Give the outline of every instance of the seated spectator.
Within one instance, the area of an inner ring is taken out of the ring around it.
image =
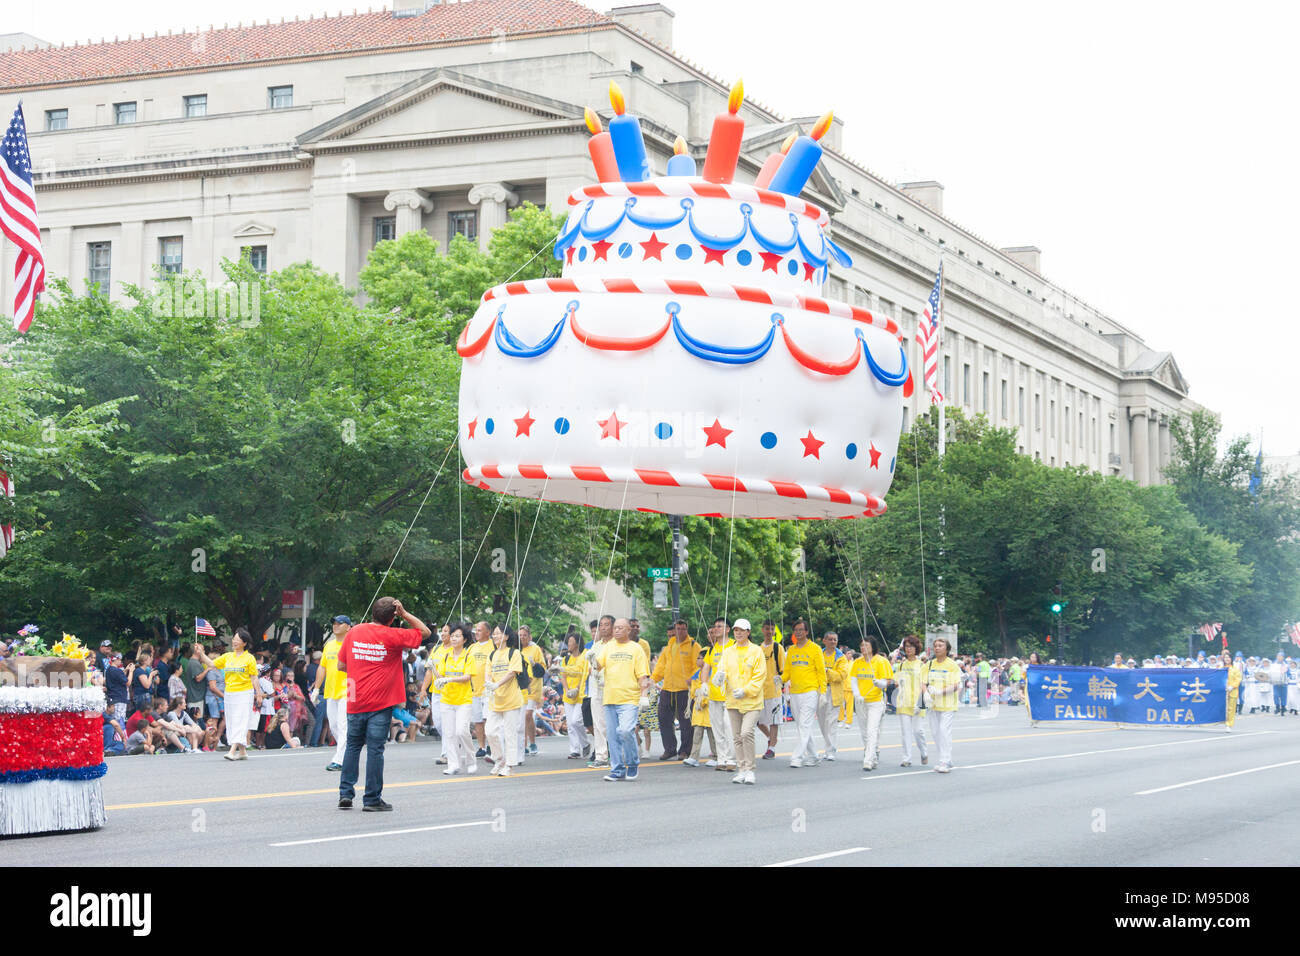
[[[183,735],[179,726],[175,725],[168,715],[167,701],[157,697],[153,699],[151,708],[153,717],[152,728],[161,738],[154,741],[156,751],[169,752],[168,748],[174,748],[176,752],[184,752],[188,750],[188,741]]]
[[[112,703],[106,702],[103,714],[103,740],[105,757],[110,756],[122,755],[126,753],[126,741],[127,735],[124,729],[114,716],[114,709]]]
[[[182,688],[182,693],[173,698],[168,711],[161,722],[164,726],[176,731],[186,745],[185,749],[192,752],[198,752],[202,746],[203,728],[195,721],[186,708],[186,698]]]
[[[219,747],[221,738],[222,726],[222,722],[219,718],[210,716],[205,719],[204,734],[202,748],[205,751],[214,751]]]
[[[266,749],[291,749],[301,747],[301,739],[293,734],[288,722],[289,718],[289,708],[281,708],[272,715],[268,723],[266,733]]]
[[[161,731],[153,727],[152,705],[147,705],[142,709],[134,712],[127,718],[125,727],[127,734],[125,744],[127,755],[133,755],[143,753],[154,754],[157,741],[162,740]]]

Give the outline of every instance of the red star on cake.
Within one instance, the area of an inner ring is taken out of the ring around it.
[[[467,437],[472,440],[475,436],[475,432],[477,424],[477,417],[468,424],[468,432]]]
[[[662,262],[661,253],[668,244],[657,239],[657,234],[653,232],[648,241],[639,243],[643,248],[644,252],[642,261],[654,259]]]
[[[724,258],[726,249],[716,249],[701,245],[701,248],[705,256],[705,263],[714,262],[720,265],[725,265]]]
[[[530,438],[530,430],[535,421],[531,416],[529,411],[526,411],[524,416],[513,420],[517,428],[516,437],[524,436]]]
[[[702,429],[708,437],[705,447],[716,444],[726,449],[726,439],[734,430],[725,428],[721,426],[719,421],[716,417],[714,422],[711,426],[705,427]]]
[[[804,446],[804,453],[803,457],[812,457],[820,459],[819,450],[826,443],[815,438],[810,429],[807,436],[800,439]]]
[[[762,271],[769,271],[778,272],[777,267],[783,259],[782,255],[776,253],[760,252],[759,254],[763,261]]]
[[[870,467],[878,469],[881,455],[881,451],[877,450],[872,442],[869,449],[870,461]]]
[[[567,264],[572,265],[576,248],[576,247],[571,245],[567,250],[566,256],[567,260]]]
[[[602,430],[601,439],[612,437],[616,440],[620,440],[620,429],[628,423],[623,422],[618,419],[615,411],[612,411],[610,416],[605,420],[597,420]]]
[[[810,263],[805,262],[803,265],[804,271],[804,277],[805,281],[812,281],[817,271],[817,267]]]
[[[607,239],[592,243],[593,253],[592,261],[600,260],[604,260],[608,262],[607,257],[607,252],[612,244]]]

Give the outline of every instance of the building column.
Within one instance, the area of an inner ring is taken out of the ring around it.
[[[1170,465],[1172,458],[1170,425],[1171,421],[1170,416],[1162,416],[1160,425],[1159,440],[1160,461],[1162,470]]]
[[[113,244],[111,266],[111,296],[115,299],[125,297],[125,284],[144,285],[146,269],[145,264],[148,258],[143,248],[144,223],[140,221],[121,223],[120,240]],[[153,270],[148,270],[151,279]]]
[[[321,189],[314,189],[311,210],[312,222],[311,261],[327,274],[335,274],[344,285],[350,288],[355,286],[359,269],[360,250],[359,219],[359,198],[346,193],[330,194]]]
[[[391,192],[384,198],[384,208],[390,212],[395,211],[396,236],[400,237],[408,233],[423,230],[422,216],[432,212],[434,205],[425,192],[414,189],[404,189]]]
[[[517,194],[509,190],[505,184],[497,182],[476,185],[469,191],[468,200],[470,204],[479,206],[478,238],[480,249],[486,252],[491,233],[507,221],[509,208],[517,204],[519,200]]]
[[[1150,475],[1148,462],[1149,446],[1148,423],[1148,414],[1146,409],[1130,410],[1129,417],[1131,440],[1132,479],[1143,487],[1149,484]]]
[[[1149,473],[1148,484],[1153,485],[1161,484],[1160,466],[1160,443],[1159,439],[1160,415],[1153,410],[1148,417],[1148,438],[1150,443],[1148,453]]]

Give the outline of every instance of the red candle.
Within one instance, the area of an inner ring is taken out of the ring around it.
[[[766,189],[795,140],[797,135],[792,133],[784,141],[779,151],[766,158],[755,181],[755,187]]]
[[[716,114],[703,170],[703,178],[708,182],[724,184],[733,182],[744,130],[744,121],[737,114],[743,98],[743,82],[738,80],[728,96],[727,112]]]
[[[584,114],[587,126],[592,135],[588,147],[598,180],[603,183],[621,181],[610,134],[602,131],[601,123],[598,116],[590,109],[586,107]]]

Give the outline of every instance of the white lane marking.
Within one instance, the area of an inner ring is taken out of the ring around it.
[[[453,824],[362,833],[339,836],[283,842],[268,844],[273,847],[282,847],[333,842],[339,841],[396,835],[489,825],[493,821],[476,821],[474,822]]]
[[[1240,739],[1251,736],[1274,733],[1274,731],[1260,731],[1246,734],[1218,737],[1210,737],[1117,748],[1102,749],[1068,754],[1060,754],[993,762],[971,765],[960,765],[952,768],[956,770],[966,770],[1062,759],[1118,752],[1131,751],[1187,744],[1213,742],[1225,740]],[[924,771],[913,770],[903,773],[882,774],[878,776],[863,776],[863,780],[888,779],[913,775]]]
[[[1163,787],[1136,792],[1134,795],[1147,795],[1196,785],[1204,783],[1291,765],[1300,764],[1300,759],[1291,761],[1252,768],[1240,771],[1203,778]]]
[[[765,867],[785,867],[862,852],[869,851],[871,848],[863,847],[856,847],[812,856],[804,857],[776,863],[766,864]]]

